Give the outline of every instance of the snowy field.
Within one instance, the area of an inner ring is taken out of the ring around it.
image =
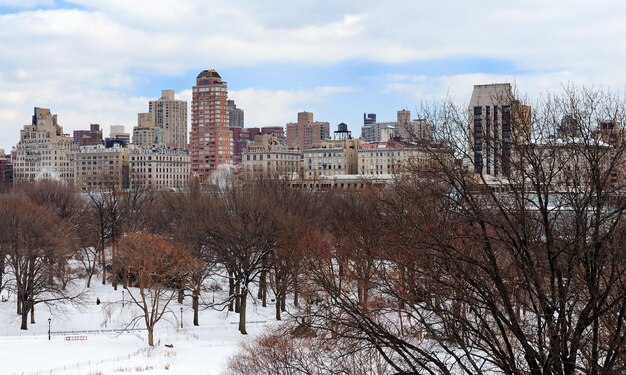
[[[96,281],[92,287],[83,306],[64,305],[62,310],[56,309],[50,310],[44,305],[36,305],[36,324],[30,325],[28,331],[21,331],[19,317],[16,313],[15,296],[9,296],[8,301],[0,302],[0,374],[86,374],[101,375],[134,373],[147,374],[224,374],[229,357],[237,351],[243,340],[250,340],[274,324],[274,305],[263,308],[251,302],[248,306],[248,336],[243,336],[237,331],[238,314],[211,310],[200,311],[200,327],[192,326],[193,314],[190,297],[181,305],[173,301],[170,305],[172,313],[158,323],[155,332],[155,348],[148,347],[143,321],[139,321],[132,330],[121,332],[138,313],[128,301],[128,295],[126,291],[124,308],[122,305],[122,287],[116,291],[109,285],[102,285]],[[51,340],[48,340],[48,318],[51,318]],[[67,336],[87,338],[83,340],[67,341]],[[180,306],[183,307],[183,329],[180,320]],[[95,303],[98,297],[101,302],[100,306]]]

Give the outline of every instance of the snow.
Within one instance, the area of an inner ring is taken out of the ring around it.
[[[142,319],[132,327],[127,326],[137,314],[136,307],[129,303],[127,291],[122,309],[122,287],[115,291],[111,285],[102,285],[95,280],[86,297],[87,303],[77,306],[65,304],[59,308],[50,309],[42,305],[36,305],[36,324],[30,325],[27,331],[20,331],[20,319],[16,313],[15,296],[9,294],[7,302],[0,302],[0,374],[87,374],[100,375],[134,373],[149,374],[224,374],[230,356],[236,353],[242,342],[252,340],[264,330],[273,327],[274,305],[263,308],[252,301],[248,306],[248,335],[242,335],[237,331],[238,313],[208,309],[200,311],[199,326],[194,328],[190,297],[181,305],[174,301],[170,304],[171,313],[158,323],[155,332],[155,348],[147,346],[147,336]],[[86,336],[86,340],[66,341],[65,336]],[[48,318],[51,318],[51,340],[48,340]],[[183,328],[180,328],[180,310],[183,306]],[[100,299],[101,305],[96,305],[96,298]],[[165,344],[174,346],[169,349]]]

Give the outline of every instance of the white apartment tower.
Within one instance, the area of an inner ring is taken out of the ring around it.
[[[20,182],[39,179],[56,179],[70,184],[74,184],[74,155],[80,147],[74,142],[72,137],[63,133],[63,128],[57,123],[57,115],[52,115],[49,109],[35,107],[31,125],[25,125],[20,132],[20,142],[15,146],[14,172],[14,182]]]
[[[166,147],[182,149],[187,149],[187,102],[182,100],[176,100],[174,90],[162,90],[162,95],[160,99],[149,102],[149,112],[153,117],[155,126],[163,130],[164,140]]]

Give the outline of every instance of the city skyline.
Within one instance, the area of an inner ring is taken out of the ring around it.
[[[107,136],[110,125],[125,125],[127,133],[135,125],[137,113],[147,112],[149,101],[159,99],[162,88],[175,90],[177,98],[191,103],[191,89],[198,71],[214,67],[229,84],[229,96],[246,114],[246,127],[281,126],[296,121],[298,111],[314,112],[316,120],[329,122],[332,130],[343,121],[355,135],[359,135],[364,112],[377,114],[378,121],[393,121],[399,109],[416,110],[422,101],[441,100],[449,93],[462,106],[467,104],[474,84],[513,82],[523,96],[536,97],[571,83],[620,88],[626,77],[620,66],[626,51],[617,41],[626,31],[619,15],[626,5],[608,0],[593,3],[560,1],[537,5],[519,1],[504,4],[488,2],[477,12],[474,4],[457,1],[434,4],[410,4],[402,2],[345,1],[341,2],[305,1],[287,7],[284,1],[257,3],[251,1],[223,4],[202,2],[146,1],[28,1],[0,0],[0,56],[0,147],[8,151],[18,142],[20,128],[29,122],[33,107],[51,108],[58,116],[66,134],[98,122]]]

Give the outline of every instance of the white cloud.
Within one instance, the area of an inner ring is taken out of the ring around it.
[[[448,92],[461,99],[468,98],[473,84],[505,80],[516,82],[521,91],[531,94],[558,89],[568,81],[619,86],[626,78],[622,65],[626,58],[626,45],[618,42],[626,37],[625,2],[609,1],[558,0],[547,2],[510,1],[505,3],[492,0],[479,3],[457,0],[439,2],[320,0],[282,0],[225,2],[214,0],[72,0],[64,2],[62,9],[31,10],[36,7],[55,8],[52,0],[0,0],[0,8],[14,10],[0,15],[0,145],[6,147],[17,142],[17,128],[27,122],[34,106],[51,107],[67,130],[88,126],[89,122],[134,124],[136,113],[147,109],[147,101],[132,94],[142,82],[135,72],[176,76],[208,65],[213,67],[275,63],[332,64],[350,60],[389,64],[440,59],[475,57],[509,62],[519,73],[515,75],[465,74],[432,77],[421,72],[390,78],[383,90],[404,95],[411,102],[445,96]],[[245,89],[232,92],[231,96],[244,108],[248,122],[261,125],[277,125],[293,120],[296,112],[333,94],[323,88],[301,89],[295,83],[284,90]],[[66,9],[73,3],[78,9]]]

